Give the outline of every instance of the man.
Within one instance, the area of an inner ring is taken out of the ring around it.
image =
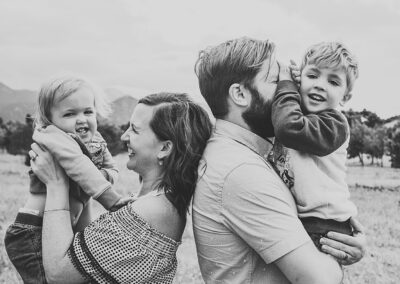
[[[338,263],[334,258],[318,251],[307,234],[297,216],[296,205],[290,192],[276,174],[267,160],[267,156],[272,147],[270,137],[274,136],[270,113],[271,105],[279,75],[279,66],[275,58],[274,46],[271,42],[242,38],[226,42],[201,52],[196,67],[201,92],[216,119],[215,131],[209,141],[203,156],[204,164],[200,165],[201,172],[195,193],[193,207],[193,219],[194,233],[201,272],[206,283],[340,283],[342,279],[342,272]],[[354,257],[357,262],[363,256],[361,247],[361,257]],[[338,252],[334,250],[333,255],[337,256]]]

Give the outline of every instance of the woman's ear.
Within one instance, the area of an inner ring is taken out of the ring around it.
[[[168,140],[161,142],[162,143],[162,147],[157,156],[158,159],[161,160],[165,159],[168,155],[169,156],[172,151],[173,147],[173,145],[172,141]]]
[[[244,87],[241,84],[235,83],[231,85],[229,89],[229,96],[233,103],[239,106],[245,107],[249,105],[248,96],[247,98],[247,93],[243,91]]]

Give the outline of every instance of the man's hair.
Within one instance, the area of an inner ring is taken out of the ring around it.
[[[159,185],[165,192],[168,199],[175,207],[181,216],[185,217],[195,189],[198,176],[198,168],[201,157],[212,131],[212,125],[209,117],[206,111],[199,105],[193,102],[187,94],[167,93],[157,93],[145,97],[139,100],[137,104],[142,104],[155,107],[150,124],[151,128],[159,140],[164,141],[170,140],[173,145],[171,153],[164,159],[163,164],[164,173],[161,181]]]
[[[66,98],[72,94],[83,88],[86,88],[94,94],[94,105],[97,114],[106,118],[111,111],[110,105],[106,99],[103,91],[95,85],[90,83],[86,80],[79,78],[68,76],[63,77],[58,77],[50,79],[41,86],[38,96],[35,114],[35,125],[40,127],[52,124],[51,119],[51,109],[56,103]]]
[[[314,64],[319,67],[328,68],[343,68],[346,74],[347,92],[351,91],[354,85],[354,81],[358,78],[359,71],[358,70],[358,63],[355,57],[342,43],[336,42],[323,42],[309,47],[304,56],[302,61],[301,70],[308,64]]]
[[[254,78],[265,60],[270,58],[274,50],[274,44],[266,40],[264,41],[243,37],[241,38],[227,41],[219,45],[210,47],[204,50],[200,51],[198,59],[195,65],[195,72],[198,78],[200,90],[202,95],[208,104],[213,114],[217,118],[224,118],[228,112],[228,105],[227,100],[230,86],[235,83],[241,83],[246,87],[252,85]]]

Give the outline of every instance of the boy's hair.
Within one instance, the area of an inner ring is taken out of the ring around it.
[[[195,72],[198,78],[200,90],[202,95],[208,104],[213,114],[217,118],[224,118],[228,111],[227,99],[230,86],[235,83],[242,83],[245,87],[251,86],[255,77],[265,60],[271,58],[274,50],[274,44],[266,40],[264,41],[244,37],[227,41],[219,45],[210,47],[204,50],[200,51],[198,59],[195,65]]]
[[[139,100],[137,104],[142,104],[155,107],[153,112],[153,116],[150,122],[150,126],[157,138],[163,141],[170,140],[173,144],[171,152],[163,161],[164,174],[159,186],[164,189],[166,196],[175,207],[181,216],[185,217],[195,189],[198,176],[198,167],[203,152],[212,131],[212,124],[206,111],[200,106],[192,101],[187,94],[171,93],[157,93],[145,97]]]
[[[343,68],[346,74],[347,92],[350,92],[353,88],[354,82],[358,77],[359,73],[358,68],[358,63],[355,57],[342,43],[336,42],[322,42],[309,47],[304,56],[302,61],[301,70],[308,64],[314,64],[320,67],[331,68]]]
[[[36,107],[34,125],[41,127],[51,125],[51,109],[54,105],[56,103],[64,99],[82,88],[88,88],[94,95],[94,104],[97,115],[103,117],[107,117],[111,111],[110,105],[105,97],[104,91],[95,85],[90,83],[86,80],[70,76],[64,76],[50,79],[42,85],[38,95],[37,103]]]

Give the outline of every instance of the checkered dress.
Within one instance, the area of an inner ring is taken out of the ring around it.
[[[180,243],[175,241],[154,229],[148,223],[132,210],[131,205],[128,205],[115,212],[105,213],[92,223],[82,232],[77,233],[69,250],[68,254],[73,264],[90,283],[172,283],[177,267],[176,251]]]

